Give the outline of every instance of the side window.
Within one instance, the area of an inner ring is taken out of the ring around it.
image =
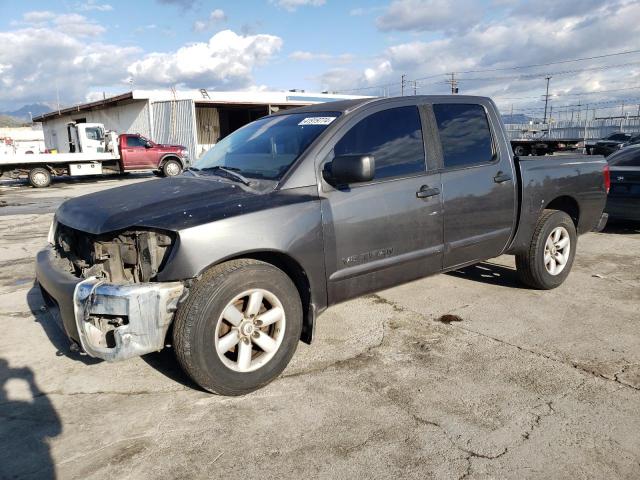
[[[103,140],[102,133],[100,129],[98,128],[88,128],[85,130],[86,136],[87,138],[93,140]]]
[[[146,143],[144,139],[138,136],[127,136],[127,147],[144,147]]]
[[[404,176],[416,173],[426,172],[425,156],[420,117],[417,106],[407,106],[385,110],[372,114],[359,122],[346,133],[334,147],[334,156],[349,155],[372,155],[375,160],[375,179],[379,179]]]
[[[449,168],[463,167],[491,162],[494,154],[493,149],[491,132],[484,108],[480,105],[466,104],[434,104],[433,107],[443,151],[444,167]]]

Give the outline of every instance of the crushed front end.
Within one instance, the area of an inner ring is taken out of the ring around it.
[[[95,235],[75,230],[54,221],[49,238],[50,245],[37,255],[36,277],[50,312],[60,320],[68,336],[80,345],[88,355],[110,361],[122,360],[159,350],[164,347],[166,335],[179,301],[185,293],[183,282],[156,282],[156,276],[166,261],[175,242],[175,236],[171,233],[140,229],[122,231],[111,234]]]

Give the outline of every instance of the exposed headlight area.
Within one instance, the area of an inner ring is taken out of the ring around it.
[[[80,278],[99,277],[115,283],[139,283],[153,281],[168,257],[175,238],[174,234],[149,230],[129,230],[112,234],[100,235],[93,235],[75,230],[59,223],[53,234],[54,240],[53,244],[60,257],[69,261],[73,274]]]

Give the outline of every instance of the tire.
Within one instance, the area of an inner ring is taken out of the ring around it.
[[[179,364],[192,380],[204,389],[216,394],[232,396],[244,395],[262,387],[277,377],[285,368],[294,354],[301,335],[302,323],[302,307],[297,288],[286,274],[271,264],[251,259],[241,259],[224,263],[208,270],[192,287],[187,298],[179,307],[176,313],[173,329],[174,348]],[[259,305],[259,314],[251,317],[251,303],[246,292],[261,293],[263,299]],[[276,348],[270,351],[259,347],[266,335],[273,340],[267,346]],[[247,344],[250,353],[241,359],[241,350],[247,353]],[[262,321],[276,322],[265,326],[259,326]],[[229,348],[222,346],[228,339]]]
[[[47,169],[42,167],[36,167],[29,170],[28,177],[29,183],[32,187],[37,188],[43,188],[47,187],[51,184],[52,178],[51,172]]]
[[[513,150],[515,156],[524,156],[528,155],[528,148],[522,145],[517,145]]]
[[[533,288],[547,290],[555,288],[562,284],[569,274],[574,260],[577,244],[577,236],[575,226],[570,216],[562,211],[548,209],[543,211],[537,222],[528,251],[524,253],[516,255],[516,266],[519,279],[526,285]]]
[[[164,177],[170,177],[178,175],[182,172],[182,166],[180,162],[176,160],[170,159],[165,162],[162,167],[162,173]]]

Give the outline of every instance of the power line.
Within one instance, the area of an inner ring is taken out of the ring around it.
[[[557,97],[574,96],[579,96],[594,95],[613,92],[633,90],[637,90],[640,89],[640,85],[638,86],[623,88],[603,90],[588,92],[566,93],[553,93],[549,95],[553,98]],[[500,95],[493,95],[492,98],[497,98],[505,100],[514,100],[535,99],[539,97],[537,96],[508,97]]]
[[[635,61],[621,64],[607,65],[577,69],[542,73],[543,72],[529,74],[508,76],[496,77],[476,77],[460,78],[461,81],[485,81],[508,80],[524,80],[538,78],[544,75],[548,75],[557,76],[588,71],[611,69],[633,65],[639,65],[640,61]]]
[[[582,61],[599,59],[632,54],[640,53],[640,49],[631,50],[587,57],[543,63],[484,69],[478,69],[454,72],[457,74],[480,73],[503,71],[515,70],[571,63]],[[605,65],[597,67],[569,70],[561,72],[547,72],[548,75],[561,75],[586,71],[620,67],[632,65],[640,63],[640,62],[631,62],[627,63],[614,65]],[[465,81],[500,80],[535,78],[545,73],[539,73],[537,74],[530,74],[523,76],[492,77],[459,79]],[[399,81],[384,84],[359,87],[349,89],[341,90],[341,92],[354,92],[382,88],[400,85]],[[412,81],[416,82],[441,77],[445,75],[451,75],[451,73],[441,73],[422,77],[418,77]]]
[[[510,70],[531,68],[576,62],[580,61],[591,60],[636,53],[640,53],[640,48],[635,50],[632,50],[601,55],[568,60],[526,65],[507,67],[488,69],[483,69],[463,71],[458,71],[457,74],[490,72],[499,71],[506,71]]]

